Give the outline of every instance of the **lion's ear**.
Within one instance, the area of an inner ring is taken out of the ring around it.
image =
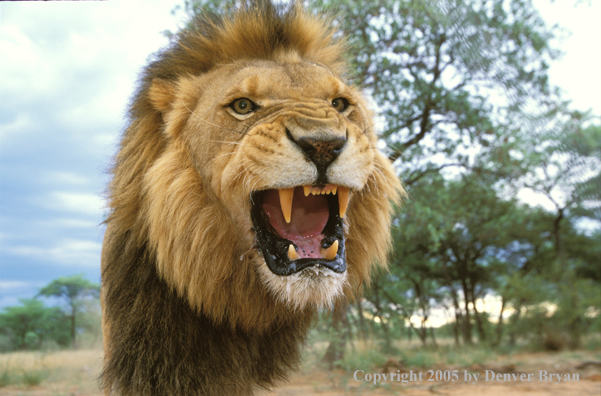
[[[175,98],[175,88],[172,83],[166,80],[155,78],[152,82],[149,89],[148,93],[150,101],[154,108],[164,114],[171,109],[171,105]]]

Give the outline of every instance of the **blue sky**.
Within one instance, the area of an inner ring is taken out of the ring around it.
[[[171,9],[184,1],[114,0],[99,2],[0,2],[0,307],[17,304],[19,298],[33,297],[38,289],[57,277],[81,273],[94,282],[100,281],[100,254],[104,228],[101,224],[106,213],[103,195],[109,178],[107,173],[125,123],[124,114],[138,74],[151,53],[168,43],[160,33],[166,29],[175,30],[182,21],[182,15],[171,15]],[[563,88],[566,98],[572,99],[574,108],[583,110],[592,109],[596,115],[601,115],[601,50],[600,1],[582,2],[575,8],[573,0],[536,0],[535,4],[549,23],[558,23],[573,31],[571,36],[556,44],[567,54],[553,65],[550,74],[551,82]]]
[[[0,2],[0,307],[19,303],[17,298],[32,297],[38,289],[57,277],[81,273],[94,282],[100,281],[99,261],[104,228],[101,224],[106,213],[103,194],[109,179],[107,174],[124,124],[124,116],[129,98],[134,89],[137,75],[151,53],[168,42],[159,32],[167,29],[176,30],[178,19],[170,14],[176,3],[167,1],[127,1],[99,2]]]

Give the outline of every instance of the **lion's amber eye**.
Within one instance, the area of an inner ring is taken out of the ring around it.
[[[332,100],[332,104],[335,109],[340,112],[344,111],[348,106],[349,105],[348,101],[344,98],[337,98]]]
[[[241,114],[246,114],[254,110],[255,107],[253,102],[246,98],[241,98],[235,100],[231,103],[229,107],[231,107],[236,113]]]

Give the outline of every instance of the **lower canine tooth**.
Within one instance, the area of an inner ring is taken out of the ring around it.
[[[349,201],[349,197],[350,189],[347,187],[340,186],[339,185],[338,190],[339,212],[340,218],[344,218],[348,205]]]
[[[325,249],[320,249],[320,253],[321,253],[323,258],[327,260],[332,260],[336,257],[338,250],[339,245],[339,241],[337,239],[329,248]]]
[[[296,260],[300,258],[300,257],[295,248],[293,244],[290,244],[288,250],[288,258],[291,260]]]

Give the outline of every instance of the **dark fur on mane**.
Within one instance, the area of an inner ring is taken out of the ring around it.
[[[300,356],[299,349],[309,326],[310,318],[292,318],[289,322],[281,323],[262,334],[250,333],[221,324],[217,325],[203,315],[193,311],[187,302],[177,296],[158,276],[153,260],[145,246],[135,246],[129,232],[118,237],[118,242],[108,257],[108,263],[103,272],[103,279],[111,279],[111,286],[106,296],[105,313],[111,317],[112,353],[106,362],[103,374],[103,384],[123,395],[252,395],[252,385],[267,388],[296,366]]]

